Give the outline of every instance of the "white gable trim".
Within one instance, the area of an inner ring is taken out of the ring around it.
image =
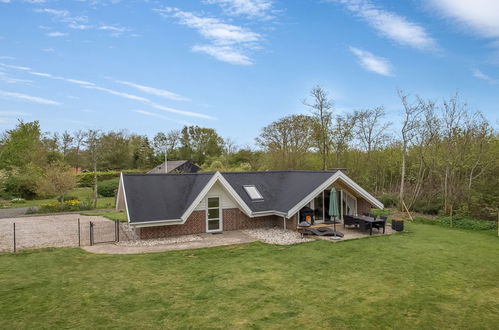
[[[116,202],[116,208],[118,211],[118,204],[120,188],[122,188],[123,192],[123,197],[125,204],[125,209],[127,216],[127,221],[130,225],[130,218],[129,214],[125,188],[123,176],[123,172],[121,172],[120,175],[120,180],[118,190],[118,194]]]
[[[251,217],[251,210],[221,174],[220,172],[216,172],[207,184],[199,194],[193,202],[187,209],[181,217],[182,223],[184,223],[192,213],[198,204],[202,201],[213,186],[218,182],[223,186],[234,199],[242,211],[247,215]]]
[[[332,184],[339,179],[343,180],[347,186],[348,186],[358,193],[362,197],[378,208],[383,209],[384,205],[380,202],[341,171],[337,171],[327,180],[308,195],[301,201],[292,208],[287,214],[287,218],[290,218],[317,196],[320,193]]]

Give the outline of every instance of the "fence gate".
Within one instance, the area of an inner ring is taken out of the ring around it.
[[[120,227],[119,221],[111,221],[99,222],[95,223],[90,221],[89,225],[89,229],[90,245],[93,245],[103,243],[119,242],[120,238]]]

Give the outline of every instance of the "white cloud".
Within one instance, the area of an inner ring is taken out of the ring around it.
[[[250,50],[256,48],[261,39],[261,35],[246,28],[235,25],[224,23],[218,19],[209,17],[201,17],[190,12],[182,11],[176,8],[167,8],[154,10],[164,17],[170,18],[171,17],[178,19],[180,24],[184,25],[196,30],[202,36],[212,43],[208,45],[195,45],[192,49],[196,52],[203,52],[212,56],[219,60],[233,64],[247,65],[253,63],[245,53]]]
[[[103,25],[98,28],[100,30],[104,30],[116,32],[123,32],[127,31],[127,29],[123,27],[119,27],[108,25]]]
[[[52,37],[61,37],[69,35],[67,34],[69,33],[65,33],[56,31],[54,32],[47,33],[47,36]]]
[[[387,59],[375,56],[370,52],[353,47],[349,47],[350,51],[357,57],[361,66],[365,69],[369,71],[374,72],[381,75],[388,76],[393,76],[391,64]]]
[[[468,29],[482,37],[489,38],[499,38],[499,1],[495,0],[426,0],[432,8],[436,8],[441,14],[458,22],[463,27]]]
[[[202,52],[207,54],[221,61],[226,62],[231,64],[246,65],[251,65],[252,63],[249,57],[236,50],[232,47],[228,46],[206,45],[196,45],[191,49],[195,52]]]
[[[134,110],[134,112],[144,115],[154,117],[163,119],[169,121],[177,122],[183,124],[181,125],[185,125],[189,126],[193,124],[192,123],[185,121],[181,121],[170,118],[161,114],[159,114],[147,111],[141,110]]]
[[[436,49],[437,47],[435,40],[430,36],[424,27],[397,14],[379,8],[368,0],[331,0],[345,4],[346,8],[365,21],[382,35],[402,45],[409,46],[414,48],[423,50]]]
[[[473,72],[473,76],[478,79],[480,79],[488,82],[492,84],[496,84],[498,81],[494,79],[488,75],[484,73],[478,69],[475,69]]]
[[[18,93],[14,92],[9,92],[0,90],[0,96],[2,96],[6,98],[10,98],[22,100],[35,103],[50,105],[59,105],[62,104],[58,102],[53,100],[37,97],[25,94]]]
[[[153,95],[177,101],[188,101],[189,99],[173,92],[166,90],[138,84],[126,81],[124,81],[116,80],[115,82],[128,86],[132,87],[143,92]]]
[[[271,0],[207,0],[204,2],[211,4],[216,4],[222,7],[225,13],[232,16],[246,16],[250,18],[272,19],[272,9],[273,1]]]
[[[77,84],[84,88],[96,90],[100,91],[127,99],[141,102],[159,110],[177,114],[185,116],[193,117],[205,119],[216,119],[213,117],[205,114],[194,112],[176,109],[164,106],[156,103],[147,98],[106,88],[98,86],[94,83],[75,79],[58,76],[47,73],[38,72],[32,71],[28,71],[28,73],[33,75],[47,78],[65,81],[71,83]],[[24,67],[11,66],[0,63],[0,66],[3,66],[13,68],[20,70],[31,70],[30,68]],[[143,87],[148,87],[139,85],[137,85]]]
[[[0,71],[0,80],[10,84],[21,83],[32,83],[32,81],[30,80],[23,79],[12,77],[7,74],[4,72]]]
[[[10,116],[14,117],[19,116],[31,116],[31,114],[23,112],[15,111],[0,111],[0,116]]]
[[[22,66],[10,65],[2,63],[0,63],[0,67],[1,66],[12,69],[27,71],[31,70],[31,68]]]

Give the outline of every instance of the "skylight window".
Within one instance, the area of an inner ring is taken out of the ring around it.
[[[245,185],[243,187],[250,198],[255,201],[259,200],[263,200],[263,197],[254,185]]]

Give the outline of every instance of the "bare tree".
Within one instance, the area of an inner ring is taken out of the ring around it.
[[[81,149],[85,142],[86,136],[87,133],[81,130],[79,130],[73,133],[74,137],[75,149],[76,149],[75,166],[77,172],[80,166],[80,153]]]
[[[404,190],[406,170],[406,166],[407,150],[409,145],[413,140],[420,124],[420,116],[424,109],[421,103],[417,101],[413,103],[410,103],[408,95],[402,91],[398,89],[398,95],[404,108],[404,117],[401,130],[402,144],[401,178],[399,193],[399,197],[400,209],[403,210],[404,200]]]
[[[341,155],[345,153],[348,150],[349,144],[352,140],[354,136],[354,129],[356,122],[356,116],[351,114],[345,115],[339,115],[335,117],[335,121],[332,128],[331,137],[331,144],[335,154],[335,166],[340,168],[340,163]]]
[[[312,115],[315,120],[314,138],[322,160],[322,169],[326,171],[329,153],[330,139],[330,134],[332,122],[332,116],[333,102],[329,99],[327,90],[319,86],[316,86],[311,90],[310,95],[312,98],[312,103],[308,103],[307,100],[303,100],[303,104],[311,109]]]
[[[387,140],[387,134],[386,129],[392,124],[388,122],[383,122],[385,115],[384,107],[376,107],[376,108],[357,111],[355,113],[357,127],[356,134],[361,144],[367,153],[368,159],[369,161],[371,154],[371,152],[380,146],[383,142]]]
[[[63,155],[63,159],[66,159],[66,157],[73,143],[74,139],[69,132],[65,131],[64,131],[61,137],[61,150]]]
[[[236,142],[231,138],[225,138],[224,141],[224,150],[225,154],[233,154],[237,152],[239,148]]]
[[[100,131],[96,130],[89,129],[85,135],[86,137],[85,144],[89,153],[93,169],[94,176],[93,189],[93,194],[94,208],[98,207],[97,206],[98,193],[97,186],[97,170],[98,162],[101,158],[100,151],[100,139],[101,135]]]

